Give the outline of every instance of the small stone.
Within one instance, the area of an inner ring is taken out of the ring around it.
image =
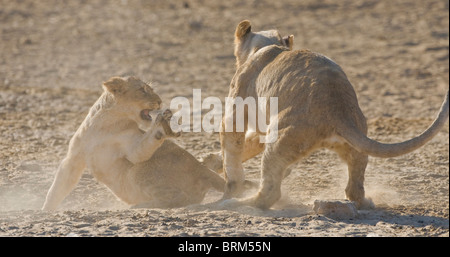
[[[120,227],[116,225],[112,225],[107,228],[110,230],[116,231],[120,229]]]
[[[313,209],[316,214],[320,214],[330,218],[339,219],[348,219],[356,217],[358,213],[357,209],[352,201],[344,200],[315,200]]]

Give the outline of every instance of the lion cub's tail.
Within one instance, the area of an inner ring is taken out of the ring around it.
[[[386,144],[378,142],[369,138],[354,126],[344,126],[337,131],[350,145],[360,152],[373,156],[386,158],[399,156],[413,151],[422,146],[430,140],[442,129],[449,117],[449,92],[447,91],[446,97],[442,105],[438,115],[432,124],[423,133],[416,137],[400,143]]]

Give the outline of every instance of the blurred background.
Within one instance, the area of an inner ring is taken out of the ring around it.
[[[156,0],[131,0],[55,1],[0,0],[0,87],[9,86],[82,88],[100,91],[100,83],[115,75],[135,75],[146,81],[153,81],[159,87],[157,91],[166,96],[192,94],[191,88],[214,89],[223,94],[227,94],[229,82],[234,72],[233,35],[236,26],[242,19],[250,19],[255,31],[276,28],[283,34],[295,34],[295,49],[305,48],[325,54],[342,66],[360,94],[368,87],[378,87],[377,93],[391,97],[400,93],[406,86],[419,90],[414,94],[417,98],[431,86],[444,89],[448,80],[448,1],[436,0],[419,1],[409,0],[390,1],[368,0],[333,1],[329,0],[256,1]],[[435,89],[438,101],[443,93]],[[417,79],[417,85],[411,85]]]

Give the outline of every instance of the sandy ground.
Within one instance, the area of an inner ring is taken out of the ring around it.
[[[346,168],[331,151],[322,150],[292,166],[292,173],[283,182],[283,198],[273,209],[266,211],[245,207],[229,210],[210,208],[204,204],[175,209],[131,209],[116,198],[86,171],[79,184],[55,213],[40,211],[58,163],[66,153],[69,140],[101,92],[101,82],[115,75],[134,75],[152,83],[167,105],[176,96],[192,97],[192,88],[202,89],[202,98],[209,96],[225,97],[234,72],[233,35],[236,24],[245,18],[252,21],[254,30],[277,28],[284,34],[295,34],[295,49],[307,48],[327,55],[342,66],[356,90],[361,107],[369,121],[369,137],[385,142],[397,142],[421,133],[434,118],[449,86],[449,2],[440,0],[322,1],[311,0],[301,1],[218,1],[140,1],[136,0],[108,1],[20,1],[0,0],[0,236],[408,236],[449,236],[449,133],[448,126],[423,148],[401,157],[387,159],[371,158],[366,173],[366,190],[377,206],[375,210],[361,210],[355,218],[335,219],[313,213],[313,202],[317,199],[345,199]],[[177,142],[197,157],[220,149],[218,134],[198,133],[184,133]],[[259,157],[245,164],[247,179],[259,179]],[[212,190],[205,198],[204,203],[218,200],[222,195]]]

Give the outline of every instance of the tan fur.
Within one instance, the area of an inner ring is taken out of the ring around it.
[[[345,191],[348,199],[356,202],[358,207],[372,206],[371,202],[365,198],[364,187],[364,174],[368,160],[368,155],[383,157],[393,157],[413,151],[429,141],[444,125],[448,119],[448,93],[438,116],[432,125],[420,136],[399,144],[382,144],[366,137],[367,131],[366,119],[361,111],[353,88],[340,66],[330,59],[320,54],[306,50],[292,51],[292,40],[283,39],[276,30],[265,31],[256,33],[252,32],[250,22],[244,21],[237,26],[235,36],[235,54],[237,62],[237,70],[230,84],[229,97],[278,97],[278,137],[276,142],[257,147],[257,151],[249,151],[247,144],[252,141],[242,133],[220,131],[224,169],[228,178],[224,198],[237,197],[243,189],[244,179],[242,161],[262,151],[262,176],[259,192],[253,197],[239,200],[238,203],[252,205],[262,208],[269,208],[281,195],[280,187],[286,168],[295,161],[305,157],[318,148],[324,147],[334,150],[348,164],[349,179]],[[270,124],[269,129],[276,129]],[[266,131],[260,131],[261,135]]]
[[[118,198],[131,205],[136,205],[140,207],[155,207],[166,208],[182,206],[201,202],[209,188],[213,187],[222,192],[225,185],[224,179],[200,163],[189,153],[166,138],[180,136],[173,133],[168,122],[171,116],[170,110],[160,111],[161,98],[149,86],[135,77],[123,78],[115,77],[104,83],[104,92],[90,110],[87,116],[70,141],[68,153],[60,165],[43,207],[44,210],[52,210],[56,208],[77,184],[84,170],[89,169],[95,178],[106,185]],[[153,121],[148,117],[148,113],[154,113],[156,117]]]

